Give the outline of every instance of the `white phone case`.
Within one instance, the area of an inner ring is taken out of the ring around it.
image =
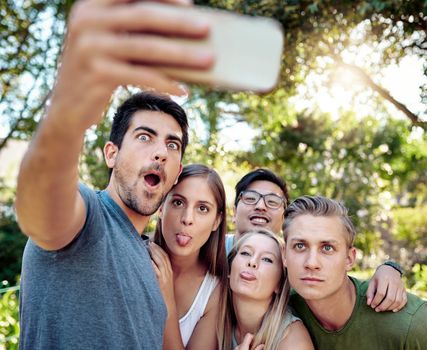
[[[217,88],[237,91],[246,90],[264,93],[272,90],[276,85],[279,77],[283,48],[283,29],[279,22],[270,18],[245,16],[222,10],[216,10],[209,8],[195,6],[190,8],[171,6],[175,11],[193,12],[194,16],[207,18],[211,25],[209,37],[204,40],[176,39],[190,46],[207,46],[213,48],[215,59],[215,64],[210,70],[206,71],[182,68],[158,67],[164,72],[174,78],[182,81],[206,84]]]

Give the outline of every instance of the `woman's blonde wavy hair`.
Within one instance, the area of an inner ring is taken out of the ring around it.
[[[273,293],[271,301],[264,316],[260,327],[254,336],[251,346],[253,350],[258,344],[264,344],[264,350],[276,350],[279,344],[284,338],[286,327],[285,320],[287,313],[287,307],[289,299],[290,287],[288,282],[286,269],[283,267],[277,293]],[[237,321],[232,301],[232,292],[229,285],[229,279],[227,279],[227,293],[221,300],[219,319],[219,326],[218,341],[221,350],[232,350],[232,339],[234,330],[236,329]],[[270,231],[262,229],[248,232],[241,237],[234,245],[228,256],[228,274],[231,270],[231,265],[241,246],[251,237],[255,235],[263,235],[268,237],[275,241],[282,254],[284,244],[282,239]],[[280,264],[283,266],[282,256],[280,256]]]

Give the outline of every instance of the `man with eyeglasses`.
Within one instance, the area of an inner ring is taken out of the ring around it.
[[[289,201],[288,193],[286,184],[281,178],[271,171],[267,169],[257,169],[246,174],[235,186],[236,194],[235,196],[233,221],[236,227],[236,234],[228,234],[226,240],[226,248],[227,254],[231,249],[232,245],[236,241],[246,232],[260,228],[266,228],[277,234],[281,232],[284,221],[284,212]]]
[[[226,252],[229,253],[234,243],[243,235],[247,232],[261,228],[268,229],[277,234],[281,234],[285,218],[285,211],[289,203],[289,197],[286,183],[277,175],[269,169],[260,168],[252,171],[243,176],[239,182],[234,186],[236,191],[235,195],[233,219],[236,229],[235,234],[227,234],[226,239]],[[396,263],[388,261],[379,266],[374,275],[371,279],[367,293],[367,303],[377,311],[400,310],[406,303],[406,297],[405,288],[401,279],[401,271]]]

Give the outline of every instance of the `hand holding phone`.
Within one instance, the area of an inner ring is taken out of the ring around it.
[[[189,48],[204,47],[212,49],[216,61],[210,70],[199,70],[180,67],[157,67],[171,78],[187,82],[206,84],[220,89],[237,90],[249,90],[262,93],[270,91],[276,86],[278,80],[283,49],[283,31],[280,23],[270,18],[245,16],[226,11],[200,7],[187,8],[162,4],[156,4],[156,6],[167,6],[178,15],[180,13],[191,14],[197,18],[206,19],[210,25],[210,31],[208,37],[203,40],[197,40],[177,38],[176,40]]]

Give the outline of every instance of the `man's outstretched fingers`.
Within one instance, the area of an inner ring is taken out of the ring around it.
[[[213,63],[213,52],[209,49],[203,49],[179,42],[173,39],[154,35],[138,35],[116,34],[104,33],[92,38],[92,42],[86,45],[91,47],[93,52],[95,51],[121,60],[124,62],[133,62],[142,64],[146,63],[151,64],[178,67],[185,67],[199,69],[205,69],[210,67]]]
[[[74,8],[69,19],[85,25],[89,25],[100,30],[107,30],[133,32],[142,32],[147,31],[151,33],[165,34],[176,36],[200,38],[208,35],[210,26],[208,20],[201,18],[186,10],[182,10],[178,7],[165,4],[150,2],[138,2],[129,4],[122,4],[112,7],[81,6]]]
[[[109,79],[114,80],[117,85],[132,85],[142,87],[147,87],[152,88],[160,92],[167,93],[177,96],[181,96],[186,94],[186,91],[181,88],[178,82],[170,79],[165,75],[154,69],[143,66],[124,64],[119,61],[115,61],[110,59],[98,59],[96,64],[99,70],[108,71]]]

